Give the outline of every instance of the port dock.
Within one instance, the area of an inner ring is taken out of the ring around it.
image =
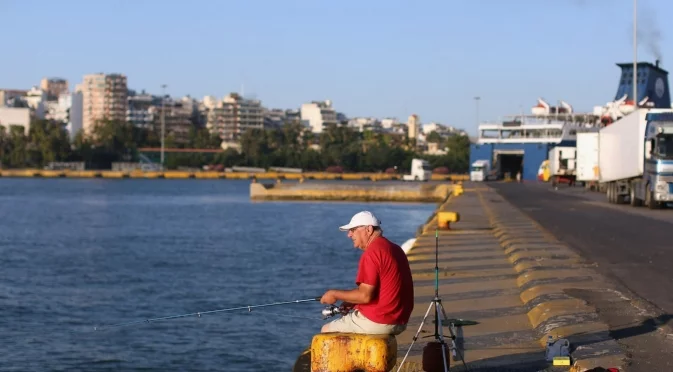
[[[611,287],[587,262],[488,187],[466,184],[463,195],[453,196],[441,205],[420,231],[408,255],[415,283],[415,307],[407,330],[398,336],[398,365],[406,353],[434,296],[435,280],[435,231],[438,225],[437,212],[450,211],[459,213],[461,221],[451,224],[450,230],[439,230],[439,296],[449,319],[463,319],[479,323],[457,328],[456,341],[470,370],[505,370],[509,371],[546,370],[553,365],[545,360],[545,347],[548,336],[567,339],[570,343],[572,365],[564,370],[581,371],[598,366],[624,368],[626,358],[616,341],[609,337],[608,326],[596,315],[596,311],[584,301],[569,294],[574,290]],[[422,371],[423,346],[433,340],[434,318],[431,312],[403,367],[403,371]],[[452,369],[462,370],[462,361],[457,358],[451,362]],[[449,342],[449,328],[444,326],[443,331]]]
[[[233,172],[168,170],[164,171],[142,171],[84,170],[79,171],[69,170],[25,169],[0,169],[0,177],[17,178],[98,178],[121,179],[125,178],[142,179],[230,179],[239,180],[244,179],[267,180],[314,180],[357,181],[397,181],[402,179],[401,175],[393,174],[369,172],[359,173],[343,173],[309,172],[298,173],[290,172]],[[456,182],[468,180],[470,176],[463,174],[432,174],[431,181],[447,181]]]

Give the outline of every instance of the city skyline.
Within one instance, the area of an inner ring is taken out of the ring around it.
[[[145,1],[129,2],[42,4],[32,7],[29,2],[8,1],[0,4],[0,20],[8,27],[26,30],[4,42],[15,57],[0,60],[0,68],[10,72],[0,82],[0,89],[29,89],[45,77],[62,77],[70,82],[72,90],[88,73],[122,73],[128,77],[129,89],[159,94],[162,84],[167,84],[166,94],[176,97],[188,95],[199,100],[208,95],[220,98],[233,91],[259,99],[269,108],[295,108],[306,102],[328,99],[350,117],[395,117],[402,121],[416,113],[424,123],[438,122],[464,129],[475,135],[477,117],[474,96],[479,96],[479,120],[495,120],[504,115],[530,111],[539,96],[553,103],[561,99],[573,105],[577,111],[588,111],[613,99],[618,70],[614,63],[633,61],[631,33],[633,1],[570,1],[539,4],[524,0],[514,3],[487,1],[451,5],[439,1],[418,5],[374,1],[363,5],[348,1],[336,7],[300,1],[277,3],[202,2],[183,9],[178,3]],[[640,47],[637,60],[652,62],[659,56],[663,68],[670,70],[666,57],[673,54],[673,46],[665,43],[667,35],[659,30],[656,14],[673,10],[673,3],[639,0]],[[52,42],[33,44],[49,29],[58,29]],[[113,30],[106,26],[114,19],[125,26]]]

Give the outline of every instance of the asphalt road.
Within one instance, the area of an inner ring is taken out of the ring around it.
[[[669,324],[673,314],[673,210],[654,210],[607,204],[604,195],[596,193],[585,193],[579,188],[554,190],[547,184],[487,183],[510,202],[583,257],[597,264],[597,270],[616,285],[618,292],[577,290],[575,294],[597,308],[600,317],[610,325],[612,335],[632,357],[633,364],[628,371],[673,370],[673,324]]]

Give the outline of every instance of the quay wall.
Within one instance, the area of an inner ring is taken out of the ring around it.
[[[354,180],[388,181],[401,180],[401,175],[369,172],[357,173],[342,173],[308,172],[301,173],[287,172],[226,172],[204,171],[120,171],[104,170],[85,170],[81,171],[63,170],[21,169],[2,169],[0,173],[0,177],[71,178],[134,178],[157,179],[259,179],[302,180]],[[432,174],[432,181],[465,181],[469,179],[469,175],[457,174]]]

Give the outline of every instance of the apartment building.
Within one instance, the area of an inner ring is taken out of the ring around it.
[[[264,128],[279,128],[285,125],[295,123],[301,123],[300,111],[296,109],[269,109],[263,108],[264,122]]]
[[[152,119],[152,125],[151,129],[159,136],[161,135],[162,117],[164,125],[164,134],[173,138],[176,143],[181,144],[189,143],[189,138],[190,130],[195,126],[192,122],[192,118],[196,107],[194,102],[187,97],[176,100],[167,96],[163,101],[163,106],[161,100],[156,105],[152,105],[149,109]]]
[[[25,105],[24,98],[28,92],[27,90],[5,89],[0,89],[0,107],[28,107]]]
[[[211,132],[216,133],[225,141],[237,140],[243,132],[249,129],[264,129],[264,115],[262,106],[259,100],[246,99],[235,93],[231,93],[218,102],[212,102],[212,100],[204,101],[204,106],[206,111],[206,126]]]
[[[48,102],[49,101],[54,101],[58,100],[60,96],[68,92],[68,83],[66,79],[58,78],[42,78],[40,85],[40,89],[46,92]]]
[[[165,136],[172,136],[177,143],[187,143],[189,139],[189,131],[197,124],[193,122],[198,105],[197,101],[189,97],[184,97],[180,99],[175,99],[168,96],[164,97],[148,94],[143,91],[139,94],[134,91],[130,90],[128,98],[128,105],[126,121],[132,124],[136,127],[146,129],[154,133],[159,137],[161,135],[162,121],[162,113],[163,111],[164,130]]]
[[[379,119],[372,117],[359,117],[357,118],[353,118],[348,120],[347,125],[348,127],[358,131],[359,132],[371,131],[378,132],[382,132],[383,128]]]
[[[331,99],[324,101],[314,101],[310,103],[301,104],[301,119],[303,124],[309,127],[313,133],[321,133],[329,124],[338,124],[337,114],[332,105]]]
[[[127,83],[127,77],[122,74],[106,74],[101,73],[95,74],[85,75],[81,85],[83,101],[83,107],[82,124],[85,134],[89,135],[96,124],[102,120],[126,121],[128,104],[127,99],[128,92]]]
[[[154,105],[160,104],[160,98],[144,92],[138,93],[134,91],[129,91],[127,101],[126,121],[139,128],[147,129],[151,129],[153,124],[153,116],[149,109]]]

